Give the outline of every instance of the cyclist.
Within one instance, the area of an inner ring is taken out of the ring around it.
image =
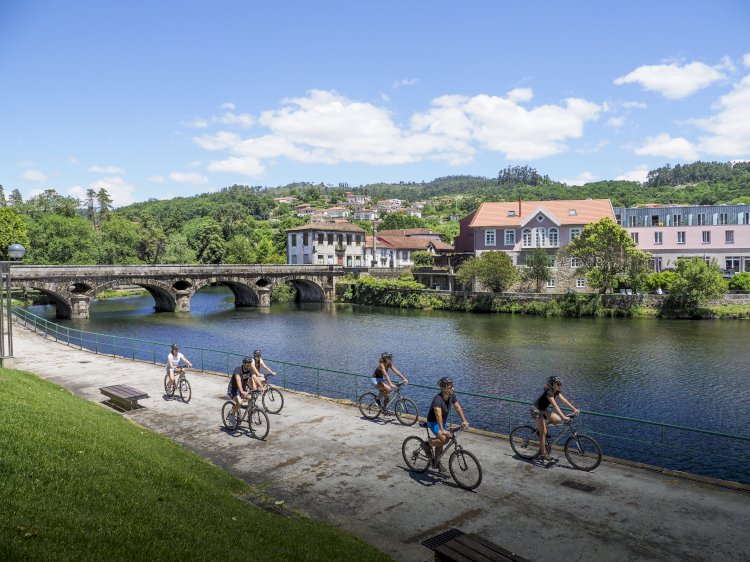
[[[542,458],[547,461],[552,460],[546,449],[547,424],[550,423],[556,425],[564,421],[568,421],[569,417],[562,412],[557,402],[558,399],[573,410],[573,414],[577,415],[580,411],[567,400],[561,391],[562,382],[560,377],[553,375],[548,378],[542,394],[537,398],[531,411],[531,416],[535,420],[540,436],[540,449]],[[553,407],[554,411],[549,409],[550,405]]]
[[[450,437],[447,424],[448,414],[452,404],[462,420],[462,426],[465,430],[469,427],[469,423],[466,418],[455,394],[453,381],[450,377],[444,376],[438,382],[441,392],[435,395],[430,406],[427,418],[427,425],[430,431],[436,436],[430,440],[427,453],[432,456],[432,451],[430,445],[435,447],[435,453],[433,458],[433,466],[441,472],[445,472],[445,468],[436,460],[442,452],[444,446],[448,441]]]
[[[253,375],[253,359],[246,356],[243,360],[242,365],[234,369],[228,385],[227,393],[234,404],[228,417],[231,424],[236,424],[236,417],[241,405],[243,399],[248,399],[249,395],[247,387],[249,381]]]
[[[383,408],[387,406],[390,394],[395,386],[389,376],[388,371],[389,369],[399,376],[406,384],[409,380],[394,367],[392,360],[392,353],[384,351],[381,355],[372,377],[372,382],[379,390],[379,396],[378,401]]]
[[[256,372],[255,375],[262,389],[266,388],[267,377],[262,373],[261,369],[265,369],[265,370],[268,375],[275,376],[276,372],[272,371],[262,359],[262,350],[255,350],[253,356],[253,364]]]
[[[180,352],[178,344],[174,343],[171,347],[171,352],[168,354],[166,366],[170,385],[174,384],[174,377],[175,369],[179,368],[182,360],[188,367],[192,367],[192,363]]]

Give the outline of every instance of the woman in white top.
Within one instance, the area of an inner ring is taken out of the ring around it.
[[[188,367],[192,367],[192,363],[179,351],[179,347],[176,343],[171,345],[171,351],[168,355],[167,360],[167,374],[169,378],[169,384],[174,384],[174,375],[175,369],[179,367],[182,360]]]

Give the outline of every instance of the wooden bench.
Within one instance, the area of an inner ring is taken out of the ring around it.
[[[460,562],[485,562],[489,561],[512,562],[530,562],[529,560],[474,534],[467,534],[457,529],[452,529],[423,541],[422,544],[435,552],[435,560],[439,562],[455,561]]]
[[[150,398],[148,394],[144,392],[125,385],[110,385],[112,386],[101,387],[100,392],[109,398],[111,403],[116,407],[123,410],[131,410],[142,407],[138,404],[138,400]]]

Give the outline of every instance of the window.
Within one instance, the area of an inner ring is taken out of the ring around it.
[[[740,213],[739,214],[739,221],[738,219],[739,224],[750,224],[750,212],[742,212]]]
[[[334,257],[332,255],[328,255],[330,256],[327,256],[327,262],[330,266],[331,265],[334,263]]]
[[[298,262],[298,256],[295,254],[294,253],[291,257],[291,264],[297,264]]]
[[[324,241],[324,237],[323,233],[318,233],[318,244],[323,244]]]
[[[637,216],[633,215],[630,215],[628,219],[628,225],[631,227],[636,227],[637,225]]]
[[[583,288],[586,286],[585,281],[586,280],[582,278],[578,278],[576,281],[576,287],[579,288]]]
[[[659,232],[655,232],[654,235],[654,243],[657,244],[662,244],[662,233],[661,231]]]
[[[515,230],[505,230],[504,232],[505,244],[507,246],[511,246],[515,245]]]
[[[740,270],[740,263],[741,259],[738,257],[725,257],[725,269],[737,272]]]
[[[297,238],[295,233],[291,234],[291,244],[292,246],[296,246]],[[295,261],[294,263],[296,263]]]
[[[525,247],[530,247],[532,244],[531,229],[527,228],[523,230],[522,235],[522,246]]]
[[[635,244],[638,244],[639,240],[639,233],[635,232],[630,234],[631,238]]]
[[[706,214],[702,213],[701,213],[697,215],[697,225],[705,225],[707,224],[706,219]]]
[[[549,288],[555,288],[556,286],[556,279],[553,277],[548,280],[546,285],[548,289]]]
[[[660,221],[659,220],[659,215],[652,215],[651,218],[651,225],[654,226],[659,226]]]
[[[347,256],[346,261],[346,266],[348,267],[352,267],[352,256]]]
[[[346,237],[346,243],[347,245],[351,245],[352,243],[352,236],[351,234],[347,234]]]
[[[402,255],[401,259],[407,261],[408,261],[409,257],[408,251],[402,251]]]
[[[319,264],[323,264],[324,262],[324,257],[322,254],[318,254],[320,255],[317,255],[317,263]]]
[[[548,232],[548,238],[549,246],[556,247],[559,245],[559,238],[558,229],[556,228],[550,228]]]
[[[732,230],[727,230],[725,233],[725,243],[729,244],[733,244],[734,242],[734,231]]]
[[[356,267],[360,267],[361,265],[361,256],[355,256],[355,265]]]
[[[571,257],[571,268],[578,268],[580,265],[580,259],[576,257]]]
[[[546,230],[543,228],[537,228],[535,237],[536,241],[536,247],[542,247],[546,246]]]
[[[662,257],[653,257],[652,260],[652,268],[653,268],[655,272],[661,272],[662,270]]]
[[[677,243],[680,244],[685,244],[685,231],[678,231],[677,234]]]
[[[343,245],[343,236],[344,235],[340,234],[338,235],[337,236],[337,244],[339,245]]]
[[[544,215],[543,215],[540,213],[536,218],[536,220],[540,223],[544,221]]]
[[[678,214],[674,214],[676,215],[673,215],[673,226],[682,226],[683,224],[683,219],[682,215]]]
[[[331,245],[334,243],[334,237],[333,233],[328,233],[327,236],[327,242],[330,246]]]
[[[570,217],[571,216],[576,216],[577,214],[577,213],[576,209],[571,209],[568,212]]]
[[[485,233],[485,246],[495,246],[496,244],[496,230],[492,229],[493,230],[486,230]]]
[[[711,240],[711,232],[709,231],[702,231],[702,242],[705,244],[710,244]]]
[[[721,225],[725,225],[729,224],[728,219],[728,213],[719,213],[719,224]]]
[[[508,213],[508,217],[512,217],[516,216],[516,212],[513,210],[509,210]]]
[[[581,229],[579,228],[571,228],[570,231],[570,240],[571,242],[581,234]]]
[[[305,253],[304,255],[303,253],[303,264],[304,264],[308,265],[312,263],[310,254]]]

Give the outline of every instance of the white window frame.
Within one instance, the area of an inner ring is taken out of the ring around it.
[[[548,245],[551,247],[559,247],[559,229],[552,227],[548,231]]]
[[[556,288],[556,279],[553,277],[551,277],[547,282],[546,286],[550,289]]]
[[[585,278],[577,278],[576,281],[576,287],[579,288],[584,288],[586,287]]]
[[[532,245],[533,238],[532,231],[530,228],[525,228],[522,232],[522,247],[531,247]]]
[[[542,227],[535,228],[535,247],[541,248],[542,247],[546,247],[547,243],[546,229]]]
[[[735,241],[734,230],[726,230],[725,233],[725,243],[730,244],[734,244]]]
[[[684,231],[677,231],[677,244],[685,244],[686,242],[686,232]]]
[[[569,232],[569,234],[570,242],[574,241],[574,239],[581,235],[582,229],[580,228],[571,228]]]
[[[637,232],[633,232],[631,233],[630,234],[631,238],[636,245],[639,243],[639,233]]]
[[[702,243],[705,244],[710,244],[711,242],[711,231],[702,231]]]
[[[496,229],[489,229],[484,232],[485,236],[484,245],[487,246],[496,246]]]
[[[654,243],[655,245],[659,245],[663,244],[663,233],[660,231],[656,231],[658,232],[654,232]]]
[[[515,233],[516,233],[515,229],[505,229],[504,232],[504,241],[506,246],[514,246],[515,244]]]
[[[580,267],[580,259],[577,257],[571,257],[570,266],[572,268],[576,268]]]

